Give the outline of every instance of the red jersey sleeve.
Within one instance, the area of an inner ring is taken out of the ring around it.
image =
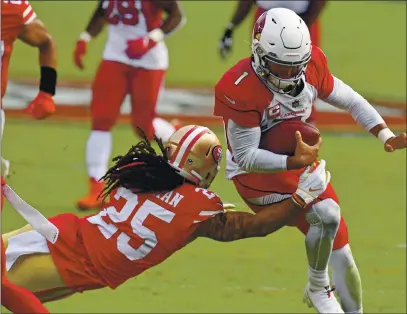
[[[307,82],[314,86],[317,90],[319,99],[325,99],[332,93],[334,86],[334,80],[332,75],[329,70],[326,56],[323,52],[319,47],[313,46],[311,60],[307,68],[306,73],[306,78]]]
[[[193,224],[197,224],[206,220],[216,215],[224,212],[223,205],[221,200],[218,195],[214,193],[209,190],[200,188],[196,188],[194,192],[201,194],[199,203],[200,205],[196,210],[194,219]]]
[[[243,60],[234,67],[225,73],[215,87],[215,98],[214,115],[221,116],[226,123],[230,119],[239,125],[245,127],[256,127],[260,125],[261,121],[261,113],[257,110],[256,105],[252,103],[253,99],[254,98],[250,97],[253,90],[253,86],[254,73],[251,68],[247,67],[248,60]]]
[[[26,25],[29,24],[37,17],[35,12],[29,2],[30,1],[22,1],[21,10],[20,9],[22,20],[22,24]]]

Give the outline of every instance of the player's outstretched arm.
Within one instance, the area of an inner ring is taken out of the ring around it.
[[[30,114],[37,119],[43,119],[54,113],[55,109],[55,104],[52,98],[55,94],[57,79],[57,51],[55,43],[53,39],[42,22],[37,18],[29,24],[25,24],[19,34],[19,39],[30,46],[39,48],[40,79],[39,93],[35,99],[30,104],[27,109]]]
[[[226,242],[247,238],[256,237],[264,237],[278,230],[289,223],[293,219],[307,206],[324,192],[330,180],[330,173],[325,170],[325,161],[322,160],[318,166],[311,172],[311,167],[307,167],[300,178],[297,191],[292,196],[292,198],[277,204],[266,206],[260,213],[256,214],[241,212],[228,212],[217,215],[201,223],[194,235],[196,237],[203,237],[210,238],[217,241]]]
[[[388,152],[393,152],[398,149],[405,149],[407,146],[407,137],[406,133],[402,133],[396,136],[390,129],[377,111],[368,101],[346,84],[339,79],[333,76],[333,86],[332,91],[325,101],[338,108],[345,110],[350,113],[354,120],[376,137],[384,144],[384,149]]]
[[[234,29],[238,26],[243,22],[250,12],[254,1],[252,0],[239,0],[234,14],[231,20],[225,29],[222,37],[219,43],[219,52],[222,58],[226,58],[230,52],[232,47],[232,38]]]

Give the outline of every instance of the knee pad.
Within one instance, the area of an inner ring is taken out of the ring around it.
[[[334,225],[338,228],[341,220],[340,206],[332,199],[330,198],[321,201],[313,205],[310,211],[306,214],[306,218],[310,225],[317,225],[321,224],[328,225]]]

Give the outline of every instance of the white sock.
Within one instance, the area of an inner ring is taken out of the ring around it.
[[[342,248],[332,251],[330,262],[332,269],[332,280],[340,300],[340,302],[345,313],[363,313],[362,292],[362,286],[359,272],[354,260],[349,243]]]
[[[322,270],[316,270],[310,267],[309,266],[308,272],[309,282],[311,286],[312,289],[320,289],[329,286],[330,282],[328,273],[328,269]]]
[[[175,129],[172,124],[165,120],[161,118],[154,118],[153,121],[153,125],[155,133],[157,137],[162,139],[163,143],[166,143],[171,135],[175,132]]]
[[[112,145],[112,137],[110,131],[98,131],[92,130],[87,142],[86,149],[86,161],[88,173],[89,177],[98,180],[106,173],[108,169],[109,159],[111,155]]]

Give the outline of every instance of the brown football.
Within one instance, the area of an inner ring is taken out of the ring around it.
[[[301,133],[303,141],[309,145],[314,145],[318,142],[320,135],[319,131],[314,125],[295,119],[297,120],[289,119],[291,120],[286,120],[276,125],[267,131],[263,133],[261,139],[259,148],[264,149],[277,154],[287,155],[292,156],[295,154],[296,142],[295,133],[297,130]]]

